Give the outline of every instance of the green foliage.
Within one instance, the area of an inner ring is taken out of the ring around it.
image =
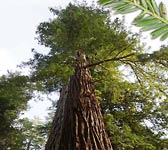
[[[144,120],[151,120],[154,126],[153,129],[156,131],[157,126],[160,126],[161,122],[165,125],[167,121],[166,116],[163,115],[162,110],[157,111],[159,110],[152,111],[154,105],[155,105],[154,101],[150,100],[153,99],[152,92],[150,91],[144,93],[144,90],[142,89],[136,84],[133,85],[129,83],[122,83],[121,87],[119,91],[120,92],[118,96],[116,101],[114,101],[112,96],[110,97],[103,97],[103,95],[107,94],[109,93],[102,93],[103,101],[102,102],[102,111],[105,113],[104,118],[107,129],[112,141],[113,147],[115,150],[126,149],[130,150],[134,149],[141,150],[152,150],[156,149],[157,150],[165,145],[161,142],[164,142],[159,138],[163,135],[161,134],[156,134],[145,124]],[[160,122],[154,122],[158,120],[160,120]],[[168,127],[162,126],[164,129]],[[160,112],[162,115],[158,115]],[[162,109],[162,107],[159,108]]]
[[[23,139],[22,134],[18,129],[14,127],[15,120],[19,117],[20,112],[26,109],[27,107],[27,103],[28,101],[32,96],[29,90],[28,89],[29,86],[28,81],[28,77],[17,74],[19,73],[12,74],[14,73],[7,73],[9,74],[5,76],[5,75],[0,77],[0,146],[2,150],[5,150],[9,148],[16,150],[22,145],[22,141]]]
[[[73,56],[75,55],[77,50],[82,49],[88,56],[90,61],[93,62],[99,61],[105,59],[114,58],[118,56],[122,56],[130,54],[137,40],[138,36],[135,35],[129,36],[125,30],[121,22],[117,18],[113,24],[110,20],[108,12],[101,9],[89,7],[83,5],[79,7],[71,4],[65,9],[61,10],[57,10],[51,9],[54,14],[56,14],[56,18],[52,20],[40,24],[37,31],[38,35],[38,39],[39,43],[46,46],[51,48],[51,49],[48,55],[44,55],[37,53],[39,52],[34,51],[34,59],[30,60],[27,64],[31,65],[32,69],[32,75],[31,80],[35,81],[36,85],[42,89],[46,89],[50,91],[57,89],[68,81],[69,77],[73,72],[73,65],[75,64],[75,60]],[[117,43],[123,43],[122,46]],[[107,51],[107,53],[103,52]]]
[[[160,41],[161,39],[162,41],[168,38],[168,29],[167,25],[168,25],[167,15],[167,11],[166,6],[161,2],[158,6],[155,0],[99,0],[99,4],[100,3],[107,7],[111,7],[117,14],[125,14],[137,11],[137,10],[141,10],[141,12],[134,20],[133,24],[142,28],[142,31],[148,31],[146,30],[152,31],[151,34],[153,39],[160,37]]]
[[[143,53],[143,48],[139,42],[139,35],[132,33],[125,28],[122,21],[115,19],[113,23],[110,21],[108,12],[96,7],[89,7],[84,4],[82,5],[75,5],[69,4],[67,8],[58,10],[54,9],[50,9],[55,14],[55,18],[49,21],[40,24],[37,31],[39,43],[50,48],[50,51],[46,56],[34,51],[34,58],[25,64],[32,66],[31,80],[38,90],[51,91],[60,89],[62,85],[67,83],[70,76],[73,72],[75,61],[74,54],[75,56],[77,50],[81,50],[86,53],[92,67],[90,68],[97,95],[102,109],[107,130],[109,133],[114,150],[126,149],[131,150],[135,149],[140,150],[152,150],[164,147],[166,142],[161,137],[165,136],[164,130],[167,130],[166,108],[162,107],[167,101],[167,88],[166,83],[168,77],[164,75],[167,70],[167,59],[165,50],[161,50],[152,54]],[[121,69],[124,65],[125,70],[131,74],[127,75]],[[145,121],[149,121],[152,125],[152,127],[146,125]],[[133,81],[128,80],[128,77],[129,76],[133,77]],[[118,7],[121,3],[115,3]],[[144,22],[139,22],[139,24],[144,24]]]
[[[21,120],[20,118],[19,123],[21,126],[20,130],[21,130],[23,137],[22,149],[29,150],[34,150],[32,149],[39,150],[44,149],[45,143],[47,138],[48,124],[40,122],[38,118],[35,119],[31,121],[26,118],[22,119]]]

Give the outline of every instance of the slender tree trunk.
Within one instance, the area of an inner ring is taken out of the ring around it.
[[[94,89],[90,73],[87,67],[88,63],[85,56],[82,52],[78,52],[76,60],[75,74],[71,76],[68,86],[63,87],[58,104],[58,107],[54,119],[50,135],[46,145],[46,150],[112,150],[112,147],[104,126],[103,120],[100,108],[94,92]]]

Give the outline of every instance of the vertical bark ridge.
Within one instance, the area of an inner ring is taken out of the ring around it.
[[[88,62],[84,54],[80,50],[76,57],[76,61],[75,74],[70,77],[69,85],[63,88],[58,105],[50,135],[46,145],[46,150],[112,150],[112,147],[104,126],[103,119],[99,105],[95,95],[91,75],[88,68],[87,69]]]

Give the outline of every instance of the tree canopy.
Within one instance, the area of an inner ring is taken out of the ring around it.
[[[72,66],[76,63],[74,58],[76,51],[81,50],[86,54],[90,62],[89,67],[91,71],[96,91],[97,96],[99,99],[107,130],[109,133],[113,147],[115,150],[122,149],[159,149],[166,146],[165,145],[167,141],[161,138],[167,133],[163,132],[167,129],[167,110],[161,106],[167,104],[167,97],[166,93],[167,89],[166,85],[167,77],[165,73],[167,72],[167,56],[165,55],[167,47],[163,47],[157,52],[151,54],[143,52],[143,48],[140,43],[139,35],[133,33],[127,29],[119,19],[112,21],[110,19],[109,12],[100,8],[87,6],[85,4],[75,5],[69,4],[66,9],[57,10],[52,8],[51,11],[55,16],[55,18],[40,24],[37,31],[39,43],[50,48],[50,52],[46,55],[43,55],[34,50],[34,59],[32,59],[27,63],[31,66],[33,70],[31,74],[31,81],[35,83],[38,89],[51,92],[51,91],[60,89],[68,81],[69,77],[74,71]],[[145,122],[149,121],[152,125],[150,126]],[[127,70],[128,75],[121,69]],[[128,80],[129,76],[131,76],[133,80]]]

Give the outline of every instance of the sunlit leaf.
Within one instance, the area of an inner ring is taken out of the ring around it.
[[[161,37],[160,40],[163,41],[168,38],[168,32],[164,33]]]
[[[141,31],[147,31],[159,28],[164,27],[166,25],[163,23],[160,23],[156,24],[151,24],[147,26],[142,27]]]
[[[161,2],[159,5],[160,16],[164,18],[165,19],[167,19],[167,10],[165,5]]]
[[[150,25],[151,24],[160,22],[159,21],[159,20],[153,17],[146,17],[135,21],[134,24],[141,27],[142,26]]]
[[[150,0],[152,6],[155,12],[155,13],[159,15],[159,6],[158,8],[157,4],[155,0]]]
[[[157,38],[158,37],[164,33],[164,32],[168,30],[168,26],[165,26],[156,30],[151,33],[153,39]]]
[[[116,11],[116,13],[118,13],[125,14],[134,12],[138,10],[139,9],[135,7],[131,7],[131,8],[128,9],[128,8],[121,9]]]
[[[145,8],[149,8],[148,7],[146,0],[140,0],[140,4]]]
[[[114,10],[119,11],[123,9],[131,9],[129,8],[133,7],[128,4],[124,5],[113,7]]]
[[[118,8],[122,6],[124,6],[128,3],[122,2],[118,2],[114,3],[116,2],[112,3],[109,2],[105,4],[105,6],[114,8]]]

